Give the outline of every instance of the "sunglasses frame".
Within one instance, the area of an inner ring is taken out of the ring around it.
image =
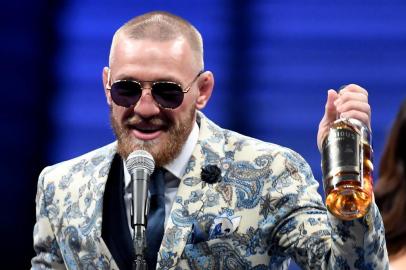
[[[199,72],[189,84],[184,88],[178,83],[171,81],[149,81],[127,80],[117,80],[113,82],[111,82],[111,70],[109,67],[108,72],[108,76],[106,86],[106,90],[111,91],[111,87],[116,83],[121,82],[130,82],[138,84],[140,86],[141,92],[140,98],[136,101],[136,103],[129,106],[127,107],[129,107],[133,106],[137,104],[141,98],[143,89],[150,89],[152,94],[152,92],[154,85],[161,83],[167,83],[177,85],[183,94],[183,95],[188,92],[191,88],[193,84],[200,76],[200,75],[204,73],[204,70],[199,71]],[[182,102],[178,105],[177,106],[172,108],[170,107],[164,107],[163,105],[156,101],[155,97],[152,95],[154,102],[161,108],[166,109],[175,109],[180,106],[183,102],[183,96],[182,98]],[[142,84],[145,83],[150,83],[152,87],[143,87]],[[122,106],[120,105],[116,103],[117,105]]]

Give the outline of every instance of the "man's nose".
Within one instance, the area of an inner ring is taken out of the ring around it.
[[[160,109],[158,105],[154,99],[152,95],[151,88],[149,87],[143,87],[141,96],[139,100],[134,108],[134,112],[144,118],[148,118],[156,115],[160,113]]]

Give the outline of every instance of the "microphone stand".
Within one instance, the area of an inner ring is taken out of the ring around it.
[[[135,251],[135,260],[134,258],[132,269],[135,270],[146,270],[148,269],[146,260],[145,259],[144,254],[146,250],[146,244],[145,227],[142,225],[135,225],[137,226],[133,226],[134,232],[133,242]]]

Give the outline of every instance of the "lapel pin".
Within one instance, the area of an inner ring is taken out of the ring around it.
[[[203,167],[201,173],[201,180],[209,184],[213,184],[221,181],[221,170],[215,165],[206,165],[208,166]]]

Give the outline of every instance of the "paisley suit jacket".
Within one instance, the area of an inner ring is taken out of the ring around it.
[[[328,214],[317,190],[318,184],[314,179],[310,167],[298,154],[287,148],[253,139],[219,127],[198,112],[200,132],[198,141],[181,182],[172,208],[158,256],[158,269],[287,269],[290,259],[294,259],[303,269],[389,269],[382,221],[375,203],[364,218],[352,221],[341,221]],[[37,254],[32,260],[32,269],[119,269],[101,236],[103,195],[112,160],[116,152],[116,142],[71,160],[44,169],[39,178],[36,202],[37,220],[34,229],[34,247]],[[201,179],[202,168],[213,165],[220,169],[221,174],[218,182],[210,184]]]

